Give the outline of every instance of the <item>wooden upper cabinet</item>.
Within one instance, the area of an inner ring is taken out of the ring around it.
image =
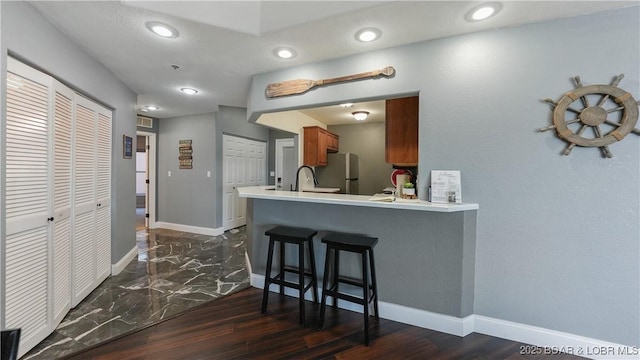
[[[327,152],[332,153],[337,153],[339,149],[339,136],[330,132],[326,131],[327,143]]]
[[[331,153],[338,152],[339,146],[339,140],[338,136],[324,129],[317,126],[310,127],[304,127],[304,165],[313,166],[326,166],[327,162],[327,153]]]
[[[400,166],[417,166],[418,162],[418,129],[419,107],[419,96],[400,98],[386,100],[386,132],[385,137],[386,141],[385,162]]]

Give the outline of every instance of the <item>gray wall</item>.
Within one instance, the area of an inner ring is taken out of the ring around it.
[[[223,169],[222,148],[222,134],[228,134],[267,142],[269,138],[269,128],[246,122],[246,110],[243,108],[220,106],[218,112],[169,118],[159,120],[158,143],[158,183],[157,220],[163,222],[214,229],[222,227],[222,173]],[[193,169],[178,169],[178,142],[182,139],[193,139]],[[211,178],[206,177],[207,171],[211,171]],[[172,171],[172,176],[168,177],[168,171]]]
[[[158,133],[157,204],[158,209],[157,220],[161,222],[209,228],[213,228],[216,215],[216,196],[214,192],[215,186],[214,182],[216,169],[214,136],[216,127],[214,113],[159,119]],[[179,169],[178,156],[179,140],[192,140],[193,154],[193,169]],[[207,177],[207,171],[211,171],[211,177]],[[171,170],[171,176],[167,175]]]
[[[223,161],[222,138],[223,134],[232,135],[247,138],[254,140],[267,142],[269,139],[269,128],[251,123],[246,122],[247,113],[246,109],[242,108],[225,106],[220,106],[216,116],[215,143],[215,162],[216,166],[215,177],[216,182],[215,189],[216,199],[215,204],[215,227],[222,227],[222,179]],[[268,179],[268,168],[264,178]]]
[[[135,114],[136,94],[93,58],[86,53],[44,18],[27,2],[2,2],[1,23],[1,83],[6,84],[6,57],[8,52],[24,60],[31,65],[52,75],[68,85],[113,109],[113,157],[112,164],[111,205],[112,263],[117,262],[135,246],[135,160],[122,158],[122,135],[135,136],[136,129]],[[6,98],[3,93],[1,110],[0,127],[4,129],[6,116],[5,111]],[[3,189],[5,184],[4,166],[1,177]],[[5,214],[2,208],[0,215],[4,222]]]
[[[385,123],[380,122],[376,123],[350,124],[328,126],[327,129],[335,134],[339,135],[339,152],[342,153],[350,152],[359,155],[359,194],[370,195],[377,193],[381,193],[383,188],[393,186],[390,179],[390,176],[393,169],[392,165],[385,162]]]
[[[426,175],[433,169],[456,169],[462,171],[463,201],[479,203],[478,217],[474,314],[630,345],[640,346],[640,188],[640,138],[632,134],[620,142],[610,145],[613,159],[602,159],[598,148],[575,148],[569,157],[560,155],[567,144],[550,132],[538,133],[537,129],[551,124],[551,108],[540,100],[549,97],[556,99],[574,88],[572,77],[579,74],[585,84],[609,84],[616,74],[626,74],[620,85],[640,100],[640,6],[598,14],[429,41],[255,76],[252,83],[252,95],[248,102],[250,122],[264,112],[337,103],[414,92],[420,93],[420,125],[419,172]],[[313,90],[302,96],[266,99],[263,91],[268,83],[299,78],[320,78],[360,72],[389,65],[396,67],[395,78],[355,82]],[[418,189],[423,199],[429,177],[420,175]]]

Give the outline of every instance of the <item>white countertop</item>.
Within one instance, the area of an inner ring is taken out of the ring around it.
[[[272,190],[275,186],[253,186],[251,187],[238,187],[237,189],[240,197],[261,199],[290,201],[314,203],[335,204],[353,206],[358,206],[413,210],[443,212],[453,212],[473,210],[479,209],[479,205],[470,203],[455,204],[453,203],[433,203],[422,200],[408,200],[398,199],[392,202],[376,201],[370,200],[372,196],[364,195],[353,195],[329,193],[284,191]]]

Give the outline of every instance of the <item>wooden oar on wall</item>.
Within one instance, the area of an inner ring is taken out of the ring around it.
[[[315,87],[326,85],[362,79],[373,78],[381,76],[390,77],[395,73],[395,69],[391,65],[382,69],[339,77],[320,80],[300,79],[268,84],[265,93],[268,98],[284,96],[297,94],[301,94]]]

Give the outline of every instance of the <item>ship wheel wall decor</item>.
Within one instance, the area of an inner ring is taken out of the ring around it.
[[[575,146],[588,147],[599,147],[606,158],[611,158],[612,154],[607,146],[621,140],[630,132],[640,136],[640,130],[635,128],[638,118],[638,106],[640,102],[636,102],[631,94],[617,87],[625,74],[621,74],[613,79],[612,85],[597,85],[583,86],[579,76],[574,77],[576,89],[565,94],[556,102],[551,99],[542,100],[554,106],[553,115],[553,124],[538,130],[543,131],[555,129],[558,136],[569,143],[563,154],[568,155]],[[574,102],[578,102],[582,108],[571,107]],[[592,136],[585,132],[589,126],[592,130]],[[610,119],[609,116],[616,116]]]

